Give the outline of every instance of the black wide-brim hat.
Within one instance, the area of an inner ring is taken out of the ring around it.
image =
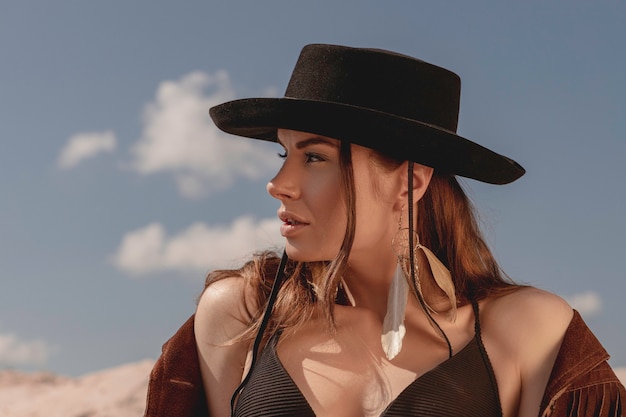
[[[397,160],[408,160],[432,167],[437,171],[466,177],[493,184],[505,184],[514,181],[526,172],[518,163],[456,134],[460,96],[460,77],[451,71],[405,55],[378,49],[354,48],[336,45],[310,44],[302,49],[283,98],[253,98],[230,101],[210,109],[210,114],[217,127],[225,132],[249,138],[276,141],[278,128],[307,132],[346,141],[370,148]]]

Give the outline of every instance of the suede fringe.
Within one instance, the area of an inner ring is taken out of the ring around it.
[[[607,382],[607,383],[588,386],[567,391],[562,394],[551,403],[548,409],[543,415],[546,417],[558,417],[562,416],[573,417],[619,417],[623,416],[623,402],[624,398],[622,398],[623,388],[618,382]]]

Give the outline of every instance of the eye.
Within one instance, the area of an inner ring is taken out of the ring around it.
[[[277,154],[279,158],[284,159],[287,157],[287,152],[285,151],[282,153],[278,152]]]
[[[319,155],[319,154],[307,152],[308,153],[305,153],[307,163],[321,162],[325,161],[325,158]]]

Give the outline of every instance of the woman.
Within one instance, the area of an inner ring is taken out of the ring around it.
[[[307,45],[302,51],[283,99],[240,99],[210,109],[218,128],[236,135],[279,142],[284,165],[266,188],[279,203],[278,213],[286,246],[282,259],[272,253],[260,253],[240,269],[210,273],[195,315],[164,348],[164,352],[153,371],[146,415],[277,416],[455,416],[619,415],[626,392],[606,362],[608,356],[578,316],[561,298],[541,290],[514,284],[504,276],[482,238],[471,207],[455,176],[462,176],[493,184],[507,184],[522,176],[525,170],[512,160],[456,135],[461,80],[457,74],[413,58],[386,51],[327,45]]]

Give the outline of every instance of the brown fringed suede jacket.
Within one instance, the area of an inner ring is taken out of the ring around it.
[[[541,405],[539,416],[549,417],[571,416],[576,417],[621,417],[626,399],[626,391],[606,361],[610,357],[576,311],[567,331],[552,371]],[[163,347],[162,354],[155,364],[151,374],[144,417],[209,417],[198,361],[194,332],[194,317],[192,316]]]

